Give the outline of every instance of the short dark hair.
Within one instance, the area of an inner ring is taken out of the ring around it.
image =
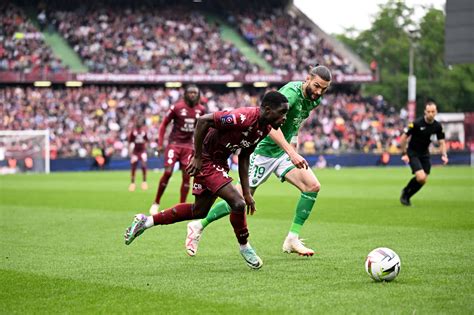
[[[432,99],[430,98],[428,98],[425,102],[425,108],[430,105],[434,105],[437,106],[436,102]]]
[[[288,100],[285,95],[277,91],[268,91],[263,97],[261,105],[262,107],[267,106],[268,106],[273,109],[277,108],[278,107],[283,103],[288,103]]]
[[[190,84],[186,86],[185,89],[185,93],[187,93],[189,89],[193,88],[198,90],[199,93],[200,90],[197,85],[193,84]]]
[[[316,64],[316,65],[311,67],[309,73],[311,76],[317,75],[322,79],[325,81],[332,81],[332,75],[330,71],[327,67],[322,65]]]

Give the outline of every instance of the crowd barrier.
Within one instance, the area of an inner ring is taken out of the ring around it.
[[[353,153],[347,153],[343,154],[323,154],[326,161],[326,167],[365,167],[378,166],[382,167],[389,166],[401,166],[405,164],[400,160],[400,155],[391,155],[388,160],[383,161],[382,156],[375,154]],[[51,171],[85,171],[98,169],[94,164],[94,158],[70,158],[66,159],[59,159],[51,160]],[[474,153],[467,151],[461,152],[449,152],[449,165],[472,165],[474,158]],[[115,158],[111,158],[103,168],[105,170],[130,170],[130,164],[129,159]],[[154,157],[148,159],[148,169],[163,169],[164,162],[162,157]],[[304,157],[312,167],[315,167],[320,155],[309,155]],[[440,155],[432,155],[432,165],[438,165],[442,164]]]

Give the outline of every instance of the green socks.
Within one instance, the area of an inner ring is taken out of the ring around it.
[[[230,206],[223,200],[214,205],[209,212],[205,218],[201,220],[201,223],[204,229],[208,224],[209,224],[214,221],[219,219],[229,214],[230,212]]]
[[[306,221],[310,214],[317,197],[318,192],[302,192],[296,208],[296,213],[294,218],[293,223],[289,231],[299,235],[301,229],[305,221]]]
[[[298,235],[304,223],[310,215],[318,194],[317,192],[302,192],[299,200],[297,205],[296,212],[290,231]],[[230,206],[223,200],[214,205],[209,212],[206,218],[202,219],[201,223],[204,228],[212,222],[217,220],[229,214],[230,212]]]

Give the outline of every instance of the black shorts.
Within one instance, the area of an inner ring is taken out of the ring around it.
[[[423,169],[426,174],[430,174],[431,165],[430,156],[429,154],[418,154],[411,152],[408,153],[409,159],[409,163],[412,170],[412,174],[416,173],[418,171]]]

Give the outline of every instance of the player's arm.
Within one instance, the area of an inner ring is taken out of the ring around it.
[[[210,127],[215,127],[214,114],[205,114],[207,115],[200,116],[197,120],[194,135],[194,155],[186,170],[190,176],[194,176],[198,174],[202,166],[202,148],[203,142],[208,131]]]
[[[440,140],[439,141],[441,154],[441,158],[443,162],[444,165],[448,164],[449,160],[447,154],[446,143],[444,139]]]
[[[437,138],[439,141],[440,148],[441,154],[441,158],[443,162],[444,165],[446,165],[449,161],[447,154],[447,148],[445,140],[445,134],[442,125],[439,125],[439,127],[437,133]]]
[[[159,129],[158,140],[158,150],[159,154],[162,154],[163,152],[164,134],[165,136],[166,129],[169,124],[173,119],[174,115],[174,112],[171,108],[170,110],[163,120],[161,124]]]
[[[269,134],[270,138],[281,148],[288,154],[290,158],[292,163],[298,168],[303,168],[308,169],[309,166],[307,161],[300,155],[298,154],[293,146],[287,142],[281,130],[282,129],[272,129]]]
[[[133,134],[133,131],[132,131],[129,136],[129,140],[128,138],[129,144],[129,151],[131,155],[133,151],[135,146],[135,138]]]
[[[400,146],[402,153],[401,159],[406,163],[409,163],[409,158],[407,152],[408,135],[405,133],[404,132],[400,138]]]
[[[400,147],[402,154],[401,160],[405,162],[405,163],[409,163],[409,158],[407,154],[407,146],[409,138],[412,134],[413,133],[414,123],[410,123],[406,129],[404,131],[400,139]]]
[[[238,163],[238,167],[240,182],[242,190],[242,194],[246,203],[247,209],[247,214],[253,215],[256,210],[255,206],[255,202],[252,196],[250,190],[249,181],[248,168],[249,170],[250,150],[242,150],[239,156]]]

